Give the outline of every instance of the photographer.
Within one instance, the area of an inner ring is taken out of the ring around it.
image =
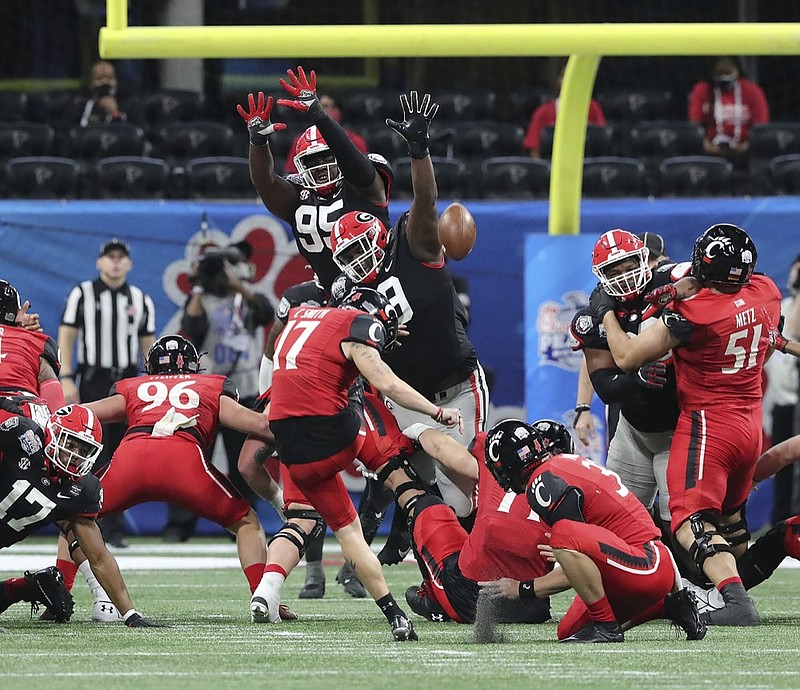
[[[117,97],[118,84],[114,67],[110,62],[102,60],[95,63],[91,68],[88,99],[75,104],[76,110],[80,108],[79,116],[73,113],[71,125],[77,120],[81,127],[94,124],[125,121],[127,118],[126,113],[121,111]]]
[[[243,240],[224,248],[211,247],[204,250],[191,277],[193,287],[181,320],[181,331],[203,355],[200,363],[203,373],[227,376],[238,389],[241,405],[251,408],[258,395],[258,375],[264,343],[264,327],[270,324],[274,317],[274,309],[266,296],[251,290],[246,283],[253,278],[252,247]],[[220,432],[228,461],[228,473],[233,484],[252,505],[256,497],[237,471],[237,460],[246,436],[232,429],[222,428]],[[196,516],[171,506],[167,525],[164,534],[164,541],[187,541],[194,531]]]

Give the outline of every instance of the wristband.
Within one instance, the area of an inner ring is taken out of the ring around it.
[[[519,584],[518,593],[520,599],[533,599],[538,598],[535,591],[534,580],[529,580],[527,581],[521,581]]]
[[[62,373],[59,375],[59,379],[69,379],[74,381],[75,379],[75,374],[73,373]]]

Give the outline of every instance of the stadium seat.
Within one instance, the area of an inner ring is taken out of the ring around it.
[[[481,165],[481,181],[482,197],[489,199],[538,199],[545,198],[548,194],[549,188],[550,166],[549,161],[522,156],[489,157]]]
[[[27,120],[27,107],[28,97],[25,93],[13,91],[0,91],[0,122],[19,122]]]
[[[77,196],[80,167],[77,161],[69,158],[57,157],[20,157],[7,160],[5,167],[5,196],[9,198],[30,199],[73,199]]]
[[[769,164],[769,175],[771,183],[770,189],[770,193],[776,194],[800,195],[800,154],[788,154],[773,158]]]
[[[205,100],[203,94],[195,91],[174,89],[168,89],[152,92],[139,100],[138,109],[131,107],[128,114],[129,120],[137,122],[152,129],[156,129],[172,122],[185,122],[203,119],[205,112]]]
[[[431,157],[434,167],[439,195],[439,199],[450,199],[463,198],[469,193],[469,186],[467,176],[467,166],[461,161],[456,159],[437,157]],[[407,157],[392,162],[395,177],[392,189],[392,199],[409,199],[413,197],[410,168],[411,162]]]
[[[163,158],[170,161],[173,165],[184,164],[188,159],[212,156],[230,156],[235,154],[246,155],[247,151],[246,147],[247,139],[242,132],[237,148],[233,130],[228,125],[203,121],[196,121],[187,123],[176,122],[166,125],[158,131],[156,152]]]
[[[749,135],[750,146],[748,166],[750,177],[754,184],[755,191],[764,192],[770,192],[767,183],[769,176],[769,168],[771,160],[778,156],[800,153],[800,123],[790,122],[775,122],[751,127]]]
[[[375,88],[376,89],[359,90],[350,92],[344,95],[339,101],[342,113],[343,122],[349,125],[370,124],[382,123],[388,117],[399,121],[402,117],[402,113],[399,101],[399,93],[394,90]]]
[[[496,99],[495,93],[487,89],[478,88],[440,91],[431,94],[433,101],[440,106],[436,116],[439,123],[474,121],[493,118]]]
[[[658,165],[665,158],[690,155],[702,155],[704,131],[701,126],[685,121],[654,121],[650,122],[639,122],[630,132],[632,154],[636,157],[643,159],[646,163]]]
[[[607,156],[612,154],[613,131],[612,127],[608,126],[587,125],[584,156],[589,157]],[[541,133],[540,154],[542,158],[550,158],[552,154],[554,127],[548,127],[543,129]]]
[[[530,121],[532,114],[538,107],[547,102],[555,99],[557,94],[554,94],[551,89],[537,88],[524,88],[513,91],[510,95],[510,100],[509,104],[510,110],[509,117],[510,121],[516,123],[526,128]]]
[[[101,198],[132,199],[164,199],[167,195],[167,182],[171,167],[165,160],[146,157],[123,157],[104,158],[97,161],[94,168],[94,196]]]
[[[645,192],[645,167],[643,162],[637,158],[619,157],[594,157],[584,159],[583,174],[583,196],[605,198],[643,196]]]
[[[491,157],[522,155],[523,151],[522,141],[524,133],[522,128],[509,123],[500,123],[492,121],[482,121],[466,123],[455,128],[454,143],[454,157],[464,160],[484,160]]]
[[[14,123],[0,123],[0,159],[30,156],[45,156],[55,154],[55,131],[50,125],[28,122],[16,122]]]
[[[661,164],[659,170],[659,191],[661,195],[682,197],[715,196],[733,195],[734,191],[733,164],[729,161],[715,156],[681,156],[664,159]]]
[[[250,178],[248,158],[232,157],[204,157],[188,161],[186,168],[186,186],[188,197],[195,199],[254,199],[257,195]]]
[[[360,130],[367,142],[368,146],[370,152],[378,153],[382,155],[389,161],[404,157],[408,155],[408,146],[405,140],[392,129],[383,123],[364,126]]]
[[[673,94],[669,91],[651,90],[644,90],[634,91],[622,89],[614,89],[598,94],[597,99],[600,103],[607,121],[611,123],[625,123],[630,124],[642,121],[667,120],[675,115]]]
[[[135,124],[120,122],[104,124],[92,124],[85,127],[74,127],[70,130],[68,152],[74,158],[85,161],[93,161],[101,158],[115,156],[134,156],[143,155],[145,148],[144,130]]]

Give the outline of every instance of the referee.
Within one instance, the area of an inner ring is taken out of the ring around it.
[[[73,287],[67,298],[58,333],[62,365],[60,377],[67,403],[90,402],[107,397],[112,385],[119,380],[137,376],[140,371],[140,355],[147,352],[155,339],[155,314],[152,299],[139,288],[128,283],[127,276],[132,268],[129,246],[115,237],[102,246],[96,264],[100,276],[96,279],[84,281]],[[109,463],[126,430],[125,423],[103,425],[104,448],[93,470],[95,474]],[[125,548],[127,544],[124,539],[124,515],[120,514],[102,519],[101,526],[105,539],[110,545]]]

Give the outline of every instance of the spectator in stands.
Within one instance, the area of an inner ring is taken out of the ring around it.
[[[541,158],[541,135],[543,129],[554,126],[556,121],[559,100],[557,96],[554,100],[546,102],[534,110],[529,123],[523,142],[523,147],[532,158]],[[588,124],[602,126],[606,126],[606,120],[601,106],[597,100],[591,99],[588,117]],[[566,64],[559,71],[554,81],[553,90],[556,95],[560,93]]]
[[[109,61],[99,60],[91,67],[88,97],[84,96],[74,102],[69,114],[69,124],[73,126],[77,124],[83,127],[93,124],[125,121],[127,118],[126,113],[121,110],[117,97],[118,83],[114,67]]]
[[[709,80],[703,80],[694,85],[689,98],[688,121],[700,124],[705,130],[704,149],[707,154],[725,157],[735,163],[742,164],[749,149],[749,130],[752,125],[767,123],[769,119],[769,109],[764,92],[757,84],[742,77],[738,62],[733,57],[721,57],[714,63]]]
[[[319,97],[320,104],[333,120],[341,124],[341,112],[335,100],[332,96],[322,93]],[[294,139],[290,147],[284,167],[285,174],[293,174],[297,173],[297,169],[294,160],[297,144],[301,135],[298,134]],[[345,131],[347,135],[360,152],[367,153],[369,149],[366,141],[363,136],[345,127]]]

